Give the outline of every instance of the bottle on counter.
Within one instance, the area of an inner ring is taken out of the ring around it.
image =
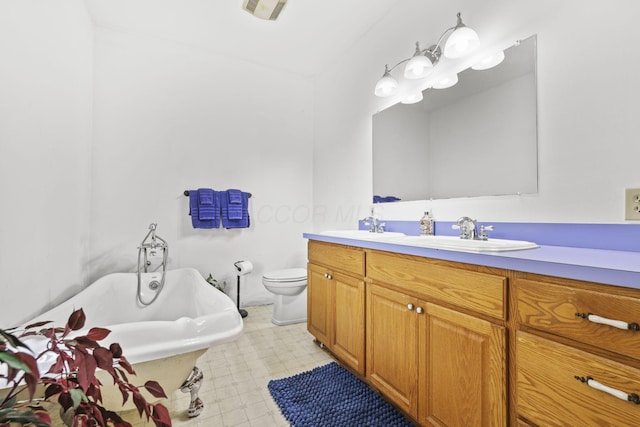
[[[420,220],[420,235],[434,235],[435,233],[434,220],[430,212],[431,211],[425,211],[424,214]]]

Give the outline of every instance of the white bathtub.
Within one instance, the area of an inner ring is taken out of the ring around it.
[[[85,328],[77,333],[81,336],[92,327],[103,327],[112,331],[101,343],[105,347],[116,341],[122,346],[123,354],[136,370],[137,375],[129,378],[132,383],[140,385],[150,378],[161,383],[167,395],[178,389],[194,368],[196,361],[210,346],[232,340],[239,336],[243,329],[242,319],[232,300],[205,281],[197,270],[190,268],[167,270],[164,287],[156,301],[148,306],[141,305],[136,298],[137,286],[137,273],[115,273],[104,276],[70,299],[25,324],[43,320],[52,320],[56,326],[64,326],[74,309],[82,308],[86,316]],[[105,387],[113,382],[105,376],[101,381],[105,386],[103,390],[104,407],[119,412],[122,402],[120,392],[114,387]],[[160,277],[160,273],[144,273],[143,278],[143,300],[148,301],[154,294],[145,284]],[[152,397],[146,393],[147,398],[152,401]],[[132,409],[132,405],[122,409]]]

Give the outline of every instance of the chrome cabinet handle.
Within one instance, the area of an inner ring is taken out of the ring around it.
[[[631,402],[636,404],[640,404],[640,395],[633,393],[629,394],[625,392],[605,385],[596,381],[590,376],[585,377],[577,376],[577,375],[573,377],[579,381],[586,384],[591,387],[595,389],[609,394],[613,396],[622,400]]]
[[[332,279],[332,275],[331,274],[327,274],[327,279],[331,280]]]
[[[594,323],[606,325],[620,329],[627,330],[640,331],[640,325],[637,323],[628,323],[623,321],[610,319],[592,314],[593,313],[579,313],[579,312],[574,314],[577,315],[575,316],[585,319]]]
[[[416,313],[419,314],[423,314],[424,311],[422,307],[417,307],[416,309]]]
[[[407,303],[407,308],[410,312],[411,311],[414,309],[414,305],[410,303],[408,305]]]

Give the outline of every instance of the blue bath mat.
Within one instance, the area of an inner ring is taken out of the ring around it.
[[[293,427],[311,427],[376,426],[384,427],[397,426],[412,426],[413,424],[384,399],[373,391],[362,381],[333,361],[332,363],[287,378],[272,380],[268,383],[268,389],[284,415]]]

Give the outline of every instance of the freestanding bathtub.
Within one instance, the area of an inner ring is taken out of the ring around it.
[[[49,320],[56,326],[64,326],[73,310],[82,308],[86,316],[85,328],[76,334],[83,335],[92,327],[103,327],[112,331],[101,343],[105,347],[114,342],[121,344],[123,354],[133,366],[137,375],[129,378],[132,383],[141,384],[150,379],[158,381],[163,387],[167,395],[184,385],[189,376],[193,380],[196,361],[210,346],[232,340],[239,336],[243,329],[242,317],[231,299],[205,281],[201,274],[193,268],[167,270],[164,287],[155,302],[147,306],[140,304],[136,296],[137,288],[137,273],[115,273],[104,276],[70,299],[26,323]],[[131,401],[122,408],[122,396],[116,387],[111,387],[112,381],[106,374],[101,380],[104,407],[114,411],[134,409]],[[155,292],[145,285],[159,279],[161,273],[142,273],[142,300],[150,300]],[[189,416],[195,416],[200,412],[189,407]],[[153,397],[145,392],[145,397],[152,401]]]

